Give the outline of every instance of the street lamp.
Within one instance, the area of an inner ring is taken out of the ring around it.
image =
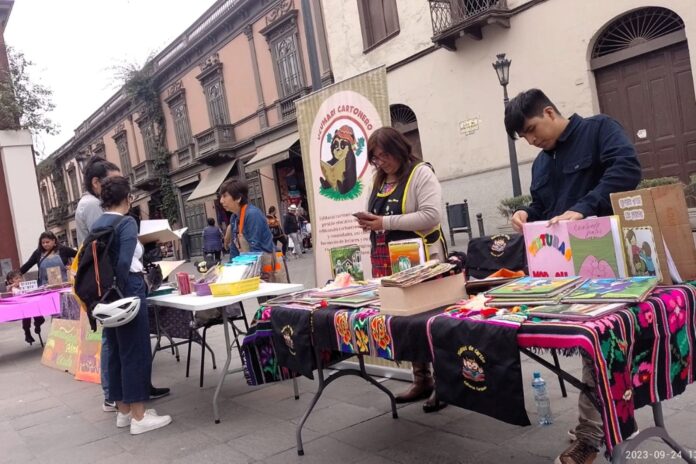
[[[509,101],[507,90],[507,86],[509,82],[509,72],[511,60],[505,58],[505,53],[496,54],[497,60],[492,65],[497,75],[500,84],[503,88],[504,96],[504,106],[506,107]],[[512,138],[507,136],[513,190],[513,195],[518,196],[522,194],[521,189],[515,142]]]

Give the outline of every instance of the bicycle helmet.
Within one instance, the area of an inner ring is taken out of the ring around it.
[[[93,311],[93,315],[95,319],[101,322],[104,327],[112,328],[124,325],[133,320],[138,313],[140,306],[140,297],[126,297],[110,303],[100,303],[96,305]]]

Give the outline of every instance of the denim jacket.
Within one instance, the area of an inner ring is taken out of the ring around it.
[[[244,227],[242,231],[244,237],[249,244],[251,252],[266,252],[270,253],[274,252],[275,248],[272,235],[266,218],[263,212],[253,205],[249,203],[246,209],[246,216],[244,222]],[[234,225],[232,228],[234,242],[239,225],[239,219],[235,214],[233,217]]]
[[[116,236],[113,241],[110,250],[110,257],[112,265],[115,265],[115,273],[118,287],[124,293],[138,238],[138,228],[134,218],[127,216],[121,220],[123,216],[119,214],[111,213],[105,213],[90,227],[90,232],[105,227],[111,226],[122,220],[116,228]]]
[[[612,215],[610,193],[634,190],[641,179],[641,167],[634,147],[617,121],[605,115],[599,115],[583,118],[575,114],[570,119],[569,124],[559,138],[554,150],[540,152],[532,166],[532,176],[531,189],[532,203],[524,209],[528,214],[528,221],[548,220],[569,210],[581,213],[584,217]]]

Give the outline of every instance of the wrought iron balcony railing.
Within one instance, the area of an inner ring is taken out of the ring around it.
[[[455,41],[464,33],[478,40],[482,38],[481,28],[488,24],[497,23],[504,27],[509,27],[507,0],[429,0],[433,33],[433,41],[451,50],[455,50]]]
[[[151,160],[147,160],[134,166],[131,175],[131,182],[135,187],[142,188],[146,188],[157,179],[154,166],[154,162]]]

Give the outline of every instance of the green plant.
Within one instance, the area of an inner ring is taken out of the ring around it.
[[[680,180],[676,177],[662,177],[658,178],[654,178],[644,179],[638,184],[637,189],[641,189],[655,187],[664,185],[668,185],[680,183]]]
[[[133,102],[135,107],[139,109],[141,119],[147,124],[152,124],[154,134],[152,152],[155,173],[159,180],[161,200],[161,210],[164,216],[172,223],[179,220],[177,197],[169,176],[169,159],[171,154],[166,147],[166,124],[157,86],[154,79],[152,60],[148,60],[143,68],[133,64],[126,65],[116,71],[124,82],[123,91]]]
[[[512,197],[501,200],[498,206],[498,211],[500,215],[509,220],[515,211],[527,206],[531,203],[532,199],[531,195],[519,195],[521,196]]]

